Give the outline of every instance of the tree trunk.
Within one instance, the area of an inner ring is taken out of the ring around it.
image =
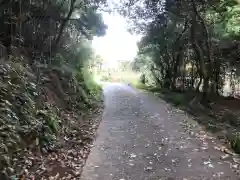
[[[208,78],[204,78],[203,81],[203,90],[202,94],[203,92],[202,102],[204,102],[204,105],[207,99],[208,92],[209,88],[209,78],[207,77]]]
[[[213,75],[213,61],[211,51],[211,39],[210,41],[208,30],[205,24],[204,20],[201,16],[197,9],[197,7],[195,1],[196,0],[191,0],[192,4],[194,20],[195,25],[198,19],[198,23],[199,21],[201,25],[203,30],[203,34],[204,34],[206,39],[205,41],[207,52],[207,59],[208,61],[206,66],[204,62],[205,61],[201,62],[205,59],[198,59],[200,60],[202,65],[205,65],[201,67],[204,68],[205,72],[203,70],[204,81],[203,94],[202,101],[205,102],[206,102],[207,98],[207,96],[209,85],[209,80],[212,79]]]
[[[159,79],[155,73],[155,70],[153,68],[151,71],[154,78],[157,84],[157,85],[161,85],[162,83]]]
[[[201,75],[200,77],[200,81],[199,81],[197,86],[196,89],[197,92],[200,92],[200,87],[202,83],[203,78],[202,77]]]
[[[232,69],[230,76],[230,83],[231,91],[230,96],[233,97],[234,97],[235,92],[235,88],[234,77],[233,71]]]
[[[209,78],[210,80],[208,69],[206,64],[205,64],[203,51],[199,45],[198,46],[198,41],[197,41],[195,36],[196,32],[197,32],[195,27],[197,24],[196,14],[194,12],[192,20],[191,35],[191,40],[193,48],[197,56],[197,59],[199,62],[200,71],[204,81],[203,90],[202,103],[203,101],[204,105],[207,99],[209,84]]]
[[[214,60],[216,61],[215,64],[214,81],[215,85],[215,92],[214,93],[218,95],[219,95],[220,85],[219,86],[220,80],[220,62],[217,61],[219,60]]]
[[[194,75],[194,64],[191,60],[191,88],[193,91],[194,87],[194,82],[195,84]]]
[[[188,80],[186,80],[186,64],[187,63],[183,62],[184,63],[183,68],[184,66],[182,75],[183,85],[182,90],[185,91],[186,90],[185,87],[189,88],[187,87],[189,87],[188,84]],[[187,85],[187,86],[186,87],[186,85]]]
[[[71,0],[70,9],[66,17],[66,18],[63,19],[61,24],[60,27],[59,33],[57,35],[54,46],[52,49],[53,52],[55,53],[58,47],[59,43],[61,39],[62,34],[68,22],[71,17],[74,10],[74,5],[76,1],[77,0]]]
[[[179,74],[179,69],[178,71],[179,64],[182,62],[183,50],[185,48],[178,43],[181,43],[181,40],[184,34],[188,28],[189,27],[189,23],[188,20],[186,20],[184,25],[184,29],[183,30],[176,40],[172,47],[172,61],[174,65],[173,64],[173,69],[171,87],[174,90],[176,90],[176,80]],[[178,48],[177,51],[177,55],[175,58],[175,46],[179,47]]]

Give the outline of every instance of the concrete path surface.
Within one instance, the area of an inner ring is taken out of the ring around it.
[[[158,99],[150,94],[141,92],[123,84],[112,83],[104,86],[105,103],[105,110],[103,115],[103,119],[98,130],[97,137],[82,174],[82,180],[178,180],[240,180],[240,178],[235,171],[238,165],[232,163],[232,160],[222,160],[225,154],[216,148],[218,145],[215,139],[204,132],[196,122],[182,112],[172,107],[163,101]]]

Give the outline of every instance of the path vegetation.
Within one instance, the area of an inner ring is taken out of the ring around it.
[[[92,36],[103,36],[107,28],[99,12],[106,9],[106,0],[0,0],[0,98],[0,179],[73,179],[80,176],[86,158],[89,152],[100,119],[101,107],[101,89],[93,80],[92,73],[101,71],[102,61],[100,57],[95,55],[91,47]],[[119,12],[128,18],[131,32],[144,34],[138,45],[140,50],[133,64],[134,70],[142,73],[141,80],[142,84],[151,86],[151,90],[177,105],[181,105],[189,111],[200,117],[199,121],[207,127],[212,126],[219,132],[218,137],[223,137],[236,152],[240,153],[240,142],[239,129],[240,125],[239,114],[240,102],[238,98],[240,43],[240,28],[239,24],[240,12],[240,2],[236,0],[217,0],[213,1],[199,0],[168,0],[164,1],[156,0],[123,0],[117,3]],[[123,69],[127,65],[123,63]]]
[[[133,63],[133,69],[139,72],[143,72],[141,79],[142,84],[150,85],[158,88],[150,88],[157,92],[162,92],[169,97],[168,100],[175,101],[175,104],[183,104],[191,107],[191,111],[194,113],[201,111],[205,116],[199,122],[208,121],[207,119],[214,119],[213,126],[221,125],[221,132],[231,129],[235,136],[232,140],[232,146],[236,152],[240,152],[239,145],[240,141],[239,134],[239,108],[240,103],[239,96],[240,30],[239,22],[240,14],[240,2],[235,0],[216,1],[194,0],[182,0],[178,1],[174,0],[160,1],[151,0],[129,1],[126,0],[122,5],[121,12],[128,18],[131,25],[130,30],[136,33],[141,33],[144,35],[138,45],[139,49],[138,55]]]
[[[0,98],[0,179],[52,179],[63,179],[72,179],[80,174],[91,145],[97,125],[100,119],[95,117],[100,114],[101,104],[101,89],[93,80],[91,70],[96,58],[90,45],[90,40],[95,36],[103,36],[107,27],[104,23],[101,16],[97,11],[104,6],[105,2],[100,0],[91,0],[87,1],[71,0],[0,0],[0,51],[1,55],[0,70]]]

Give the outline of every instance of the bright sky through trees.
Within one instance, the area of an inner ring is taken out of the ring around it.
[[[133,35],[128,32],[127,29],[127,24],[125,20],[122,16],[115,14],[113,14],[103,13],[104,22],[108,25],[108,29],[105,36],[103,37],[94,37],[93,44],[92,42],[93,47],[95,50],[96,54],[100,55],[109,66],[115,66],[117,61],[120,60],[129,60],[131,61],[136,56],[137,50],[137,41],[141,40],[140,39],[140,36]]]

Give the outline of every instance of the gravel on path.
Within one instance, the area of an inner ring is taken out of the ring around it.
[[[236,171],[240,168],[236,158],[234,162],[232,157],[228,158],[225,153],[219,150],[219,146],[214,137],[203,131],[199,125],[190,117],[163,101],[147,93],[140,92],[126,85],[113,83],[105,85],[104,89],[105,103],[105,110],[103,115],[103,119],[98,130],[97,137],[88,159],[82,175],[82,180],[179,180],[240,180],[240,176]]]

